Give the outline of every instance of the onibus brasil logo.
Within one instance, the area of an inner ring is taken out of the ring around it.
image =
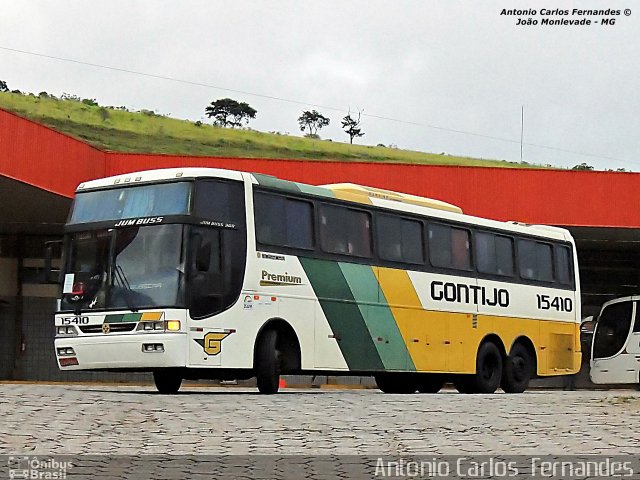
[[[73,467],[72,463],[68,461],[58,460],[54,458],[42,458],[27,456],[8,456],[9,479],[66,479],[68,471]]]

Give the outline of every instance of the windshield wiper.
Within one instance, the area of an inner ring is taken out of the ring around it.
[[[134,292],[133,292],[124,272],[121,266],[116,263],[114,272],[117,283],[119,283],[125,294],[124,296],[128,309],[135,313],[139,310],[136,308],[132,299],[131,296]]]

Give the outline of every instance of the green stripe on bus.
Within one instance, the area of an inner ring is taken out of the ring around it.
[[[335,198],[334,192],[326,188],[297,183],[297,185],[301,192],[318,196],[328,197],[331,198]]]
[[[131,313],[129,314],[112,314],[105,317],[105,323],[122,323],[137,322],[141,320],[142,314],[140,313]]]
[[[304,258],[300,258],[301,263],[316,295],[333,333],[339,338],[338,345],[350,370],[380,370],[384,367],[364,320],[340,267],[337,262]]]
[[[253,175],[261,186],[283,190],[298,193],[301,191],[297,183],[291,181],[283,180],[267,175],[254,173]]]
[[[338,263],[357,303],[382,362],[386,370],[406,370],[415,371],[415,367],[407,349],[406,345],[374,273],[371,266],[347,263]]]
[[[332,198],[335,198],[334,192],[326,188],[280,179],[267,175],[254,173],[253,175],[261,186],[297,193],[300,192],[313,195]]]

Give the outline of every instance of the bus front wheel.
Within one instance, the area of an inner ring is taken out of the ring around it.
[[[527,348],[519,342],[513,346],[505,364],[501,384],[502,389],[507,393],[521,393],[525,391],[531,378],[533,370],[533,361]]]
[[[179,391],[182,381],[182,377],[179,371],[175,369],[164,369],[160,370],[155,370],[153,373],[154,382],[157,389],[160,394],[175,394]]]
[[[481,345],[477,353],[476,366],[476,374],[472,376],[473,393],[494,393],[500,384],[502,377],[502,372],[503,366],[502,357],[500,351],[496,345],[490,341]]]
[[[256,360],[255,370],[258,389],[261,394],[274,394],[278,392],[279,386],[281,368],[280,361],[281,353],[277,348],[278,335],[276,330],[271,329],[263,332],[256,349]]]

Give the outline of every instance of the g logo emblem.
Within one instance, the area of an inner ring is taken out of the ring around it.
[[[103,323],[102,328],[102,330],[103,334],[107,334],[110,333],[110,325],[107,323]]]
[[[229,335],[229,333],[215,333],[207,333],[204,337],[204,341],[203,348],[205,352],[209,355],[216,355],[220,353],[221,349],[221,341]]]

